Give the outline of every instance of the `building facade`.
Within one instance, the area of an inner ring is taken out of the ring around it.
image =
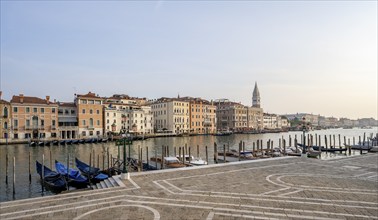
[[[11,135],[13,139],[22,139],[53,138],[57,138],[58,134],[58,104],[54,102],[50,102],[50,97],[46,95],[46,99],[42,99],[37,97],[31,97],[21,94],[17,96],[13,96],[10,102],[11,104],[12,119],[11,128]]]
[[[190,133],[193,134],[205,134],[216,133],[216,107],[213,103],[206,100],[200,98],[184,97],[183,98],[179,98],[184,101],[189,102],[189,119]]]
[[[1,99],[2,97],[2,93],[0,90],[0,139],[5,140],[11,137],[9,136],[11,121],[11,107],[10,103],[6,101]]]
[[[78,128],[78,123],[77,108],[74,102],[70,103],[58,103],[59,107],[58,108],[58,113],[59,133],[59,137],[62,139],[74,139],[78,138],[79,129]]]
[[[84,95],[76,95],[75,102],[76,107],[77,105],[78,123],[78,132],[79,130],[78,138],[82,138],[99,137],[103,136],[104,132],[103,125],[104,127],[103,120],[103,99],[94,93],[90,92]]]
[[[152,112],[154,119],[154,128],[155,132],[170,132],[178,134],[188,133],[190,132],[189,103],[190,102],[182,100],[179,98],[162,98],[154,101],[150,104]]]

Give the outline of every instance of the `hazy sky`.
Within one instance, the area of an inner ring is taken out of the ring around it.
[[[339,117],[348,117],[354,119],[365,117],[377,117],[377,1],[185,1],[78,1],[5,1],[1,0],[1,87],[3,99],[10,100],[11,96],[19,94],[42,97],[48,96],[61,101],[73,101],[74,93],[82,94],[92,91],[103,97],[118,93],[150,98],[185,96],[201,97],[209,100],[223,97],[250,106],[254,82],[258,83],[264,112],[281,114],[303,112]]]

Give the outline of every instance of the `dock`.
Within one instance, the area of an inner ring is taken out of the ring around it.
[[[49,196],[0,203],[0,219],[152,219],[300,219],[378,219],[378,154],[366,154],[339,159],[327,160],[318,160],[302,157],[283,157],[218,164],[196,167],[160,170],[148,172],[130,174],[130,179],[122,180],[122,186]]]

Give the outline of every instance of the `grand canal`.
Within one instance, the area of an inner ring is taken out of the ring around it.
[[[71,159],[77,157],[85,162],[89,162],[89,155],[94,152],[96,163],[99,163],[101,169],[103,157],[108,150],[113,157],[117,157],[118,149],[114,142],[103,143],[42,147],[30,147],[27,145],[7,145],[0,146],[0,201],[8,201],[18,199],[37,197],[52,194],[49,192],[43,191],[37,174],[35,168],[35,160],[41,161],[44,154],[45,165],[50,166],[51,162],[57,160],[66,163],[68,155]],[[205,158],[205,146],[208,146],[209,164],[213,163],[213,147],[215,142],[219,146],[227,145],[231,149],[238,149],[238,145],[240,141],[245,141],[245,149],[252,149],[252,144],[258,140],[262,140],[265,147],[268,140],[273,140],[274,146],[278,146],[280,138],[288,139],[297,136],[298,140],[300,139],[302,132],[288,132],[284,133],[246,134],[235,134],[228,136],[214,136],[210,135],[206,136],[172,137],[153,138],[142,141],[134,141],[131,147],[131,157],[138,158],[138,146],[143,150],[142,159],[146,160],[147,147],[149,157],[156,155],[161,156],[162,146],[168,146],[172,157],[175,147],[190,146],[192,150],[192,154],[196,155],[196,149],[199,145],[200,153],[200,157]],[[341,136],[343,144],[344,137],[352,143],[353,136],[358,141],[359,137],[374,135],[378,132],[378,127],[371,129],[362,129],[358,128],[352,129],[334,129],[311,131],[307,134],[317,134],[321,136],[324,144],[324,135]],[[345,153],[323,153],[322,159],[328,159],[338,157],[344,157],[349,156]],[[13,194],[13,187],[12,183],[13,177],[12,171],[13,157],[15,158],[15,177],[16,181],[15,188],[15,194]],[[6,154],[9,159],[8,176],[8,184],[5,183],[6,175]],[[31,159],[31,183],[29,183],[29,154]],[[70,160],[70,167],[75,167],[73,160]],[[351,155],[360,154],[356,151],[353,151]],[[336,137],[336,145],[338,145],[338,137]],[[101,161],[96,161],[98,157]],[[105,159],[105,168],[107,164]]]

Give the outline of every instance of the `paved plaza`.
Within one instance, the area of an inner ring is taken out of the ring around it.
[[[74,193],[69,193],[53,196],[0,203],[0,219],[139,219],[281,219],[378,219],[378,154],[368,154],[364,155],[325,161],[314,159],[291,157],[257,160],[190,168],[140,173],[131,173],[131,180],[124,180],[125,187],[93,190]]]

